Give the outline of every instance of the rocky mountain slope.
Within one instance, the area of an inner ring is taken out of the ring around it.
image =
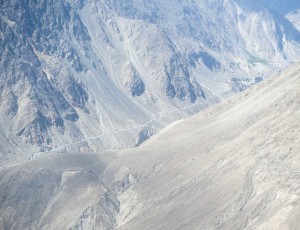
[[[129,188],[117,196],[120,203],[120,213],[117,219],[118,229],[273,229],[299,229],[300,208],[299,204],[300,192],[300,173],[299,169],[300,159],[300,102],[299,98],[300,74],[300,65],[298,64],[285,72],[280,76],[253,87],[245,92],[207,110],[164,130],[137,149],[122,151],[117,159],[106,168],[104,177],[108,185],[112,180],[122,181],[122,175],[132,175]]]
[[[294,26],[296,28],[300,31],[300,2],[296,0],[288,0],[284,1],[274,0],[269,1],[267,0],[257,0],[257,1],[262,3],[267,7],[272,10],[280,14],[290,21]]]
[[[1,140],[0,151],[1,165],[26,160],[48,151],[99,151],[107,149],[116,149],[138,145],[169,123],[192,114],[218,101],[229,94],[243,90],[252,84],[283,68],[299,58],[300,49],[300,32],[284,17],[271,11],[262,4],[239,0],[188,1],[147,1],[88,0],[68,1],[0,0],[0,19],[0,135]]]
[[[276,0],[256,0],[257,2],[262,3],[269,8],[283,15],[286,15],[294,11],[296,11],[300,9],[300,2],[296,0],[288,0],[284,1]]]
[[[299,229],[300,207],[300,174],[299,170],[300,160],[299,152],[300,148],[300,65],[298,64],[285,71],[280,75],[252,87],[244,92],[187,119],[178,122],[164,129],[137,148],[99,154],[53,154],[21,164],[0,168],[0,225],[2,229],[174,229]]]

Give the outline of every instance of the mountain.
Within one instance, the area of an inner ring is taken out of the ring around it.
[[[299,24],[300,18],[300,2],[296,0],[289,0],[285,1],[271,0],[272,1],[264,0],[257,0],[257,1],[262,3],[267,7],[272,10],[280,14],[291,22],[294,26],[296,28],[300,31],[300,22]]]
[[[266,6],[273,10],[274,10],[283,15],[286,15],[294,11],[296,11],[300,9],[300,2],[296,0],[288,0],[284,1],[274,0],[257,0],[257,1],[262,3]]]
[[[239,92],[277,72],[299,59],[300,33],[289,20],[260,3],[241,0],[184,1],[132,0],[127,1],[107,0],[48,1],[22,0],[1,0],[0,17],[0,80],[0,132],[1,136],[0,155],[2,165],[26,160],[50,151],[99,151],[137,146],[159,130],[174,121],[191,115],[235,92]]]
[[[300,111],[300,67],[298,63],[282,73],[254,86],[242,93],[191,117],[177,122],[167,127],[137,148],[99,154],[79,153],[53,153],[38,159],[15,165],[0,168],[0,225],[2,229],[224,229],[299,229],[298,222],[300,215],[300,177],[299,173],[300,129],[299,123]]]

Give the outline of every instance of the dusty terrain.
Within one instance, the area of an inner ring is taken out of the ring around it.
[[[300,65],[295,65],[280,75],[252,87],[248,90],[206,110],[188,119],[179,121],[165,129],[137,148],[99,154],[54,154],[22,164],[0,168],[0,221],[2,229],[186,229],[300,229],[300,154]]]

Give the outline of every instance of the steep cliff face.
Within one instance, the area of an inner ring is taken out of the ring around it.
[[[1,93],[0,102],[1,132],[4,145],[0,146],[1,159],[14,158],[20,154],[26,158],[40,151],[70,149],[74,150],[87,149],[99,150],[132,146],[139,143],[138,137],[141,132],[152,133],[174,120],[196,112],[220,99],[223,95],[246,88],[255,81],[255,77],[264,78],[299,58],[299,33],[287,19],[270,11],[262,4],[236,0],[224,1],[141,1],[91,0],[69,1],[1,0],[0,19],[0,85]],[[246,79],[239,82],[237,87],[235,79]],[[11,151],[16,154],[11,158]]]
[[[24,144],[45,148],[49,148],[58,136],[62,136],[69,132],[73,133],[69,137],[83,137],[75,123],[79,118],[76,108],[89,112],[85,105],[89,97],[85,88],[66,66],[52,61],[56,58],[62,59],[64,55],[72,67],[78,70],[82,68],[76,57],[76,53],[70,45],[61,39],[62,33],[69,31],[68,24],[70,20],[76,21],[76,13],[70,11],[70,6],[64,2],[34,1],[2,1],[0,26],[2,31],[0,41],[2,50],[0,67],[1,71],[1,115],[3,119],[1,123],[2,130],[9,139],[19,142],[14,144],[20,147]],[[77,38],[72,35],[73,39]]]

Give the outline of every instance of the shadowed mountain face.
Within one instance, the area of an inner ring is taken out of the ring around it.
[[[300,68],[298,64],[285,71],[280,75],[252,87],[244,92],[189,118],[169,126],[137,148],[100,154],[50,154],[45,157],[13,166],[0,168],[0,225],[2,229],[189,229],[297,229],[300,215],[300,177],[299,173],[300,129],[299,119],[300,115]]]
[[[103,1],[97,0],[67,1],[1,0],[0,17],[0,137],[0,152],[1,164],[23,161],[43,152],[51,151],[98,151],[129,147],[138,145],[162,128],[171,122],[190,115],[218,101],[229,94],[243,90],[256,82],[256,79],[262,79],[281,69],[299,58],[299,33],[288,19],[269,10],[262,4],[236,0],[224,1],[136,1]]]

